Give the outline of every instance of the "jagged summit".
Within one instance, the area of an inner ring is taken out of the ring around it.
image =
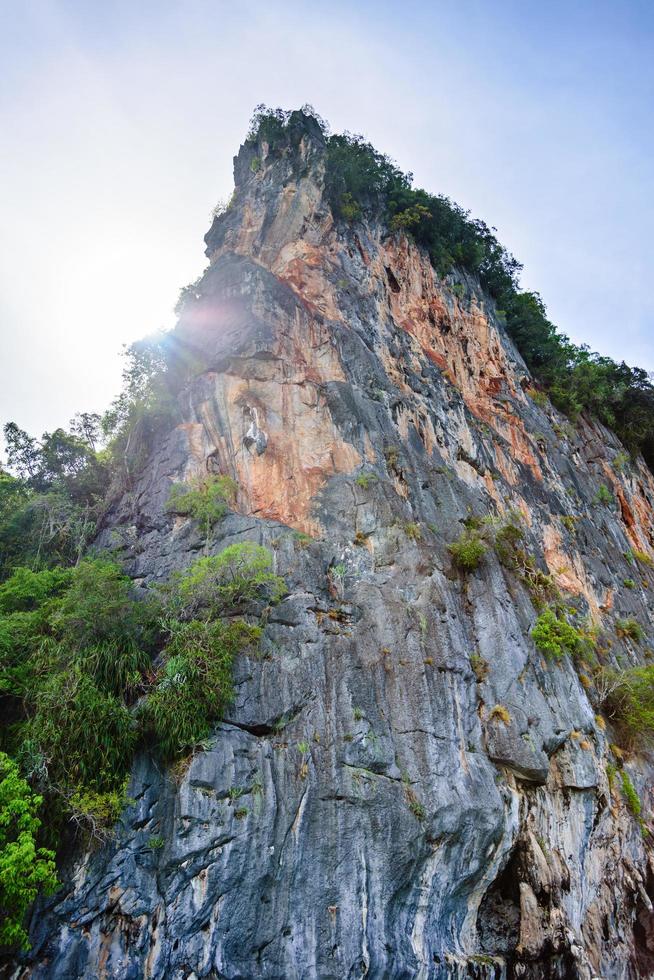
[[[206,551],[214,556],[233,543],[253,542],[269,548],[288,594],[265,612],[263,658],[243,654],[234,664],[234,700],[210,740],[171,773],[144,747],[133,768],[127,807],[113,841],[70,860],[65,889],[41,908],[32,925],[33,950],[15,977],[316,978],[634,978],[654,971],[650,852],[641,824],[618,785],[630,785],[648,822],[653,767],[641,743],[618,755],[619,726],[603,702],[594,667],[643,666],[653,634],[654,478],[641,458],[628,459],[616,435],[586,415],[574,427],[536,386],[492,294],[511,271],[505,252],[489,265],[472,245],[495,247],[481,226],[471,238],[458,212],[425,199],[429,221],[406,183],[380,159],[373,204],[341,180],[343,148],[311,116],[299,111],[282,120],[281,142],[259,126],[235,159],[236,195],[205,237],[210,265],[183,305],[175,340],[193,355],[193,366],[178,387],[178,420],[159,432],[135,483],[112,504],[96,547],[112,547],[138,585],[163,581]],[[208,541],[192,518],[170,511],[170,488],[211,474],[233,480],[236,499]]]

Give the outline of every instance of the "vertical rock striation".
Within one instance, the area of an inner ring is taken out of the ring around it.
[[[571,658],[545,663],[529,635],[538,614],[522,581],[491,554],[468,576],[457,572],[448,549],[470,515],[521,513],[529,549],[566,595],[610,632],[617,616],[636,617],[653,639],[650,568],[634,574],[630,548],[653,555],[654,478],[642,463],[614,468],[621,447],[611,433],[585,420],[574,430],[553,409],[529,397],[530,375],[477,283],[461,274],[441,279],[411,240],[371,222],[336,223],[323,194],[325,139],[313,118],[297,113],[284,152],[271,154],[265,143],[244,145],[235,159],[235,198],[205,236],[210,264],[182,316],[173,340],[201,366],[179,395],[182,422],[160,441],[135,485],[112,503],[99,543],[119,546],[135,581],[161,580],[199,555],[203,543],[193,522],[169,515],[165,505],[172,484],[209,471],[232,475],[239,487],[236,509],[221,524],[211,550],[253,539],[273,550],[290,594],[268,617],[262,659],[241,658],[236,667],[236,700],[209,745],[175,775],[144,753],[134,766],[129,805],[113,840],[99,850],[70,858],[65,888],[33,917],[33,953],[12,975],[23,978],[321,978],[632,978],[654,975],[654,866],[637,821],[607,783],[606,764],[611,732],[601,726]],[[653,770],[647,758],[633,757],[626,766],[648,812]],[[611,655],[635,664],[643,647],[616,637]],[[594,504],[601,483],[612,489],[615,505]]]

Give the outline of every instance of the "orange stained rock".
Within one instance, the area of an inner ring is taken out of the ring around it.
[[[587,578],[586,571],[578,555],[571,556],[563,550],[561,532],[553,525],[545,525],[543,532],[543,553],[550,572],[554,575],[557,583],[561,589],[574,595],[583,595],[587,600],[592,618],[597,621],[600,617],[601,607],[597,597]]]
[[[496,467],[506,482],[512,486],[517,484],[517,476],[513,462],[506,455],[500,445],[494,444],[494,455]]]
[[[287,283],[300,299],[331,320],[341,320],[342,316],[337,301],[334,286],[326,274],[329,268],[333,269],[334,264],[326,248],[313,245],[305,241],[289,242],[282,247],[270,266],[270,271]]]
[[[654,529],[654,515],[649,504],[641,494],[635,494],[629,503],[622,487],[617,485],[615,490],[620,506],[622,518],[629,538],[637,550],[651,550],[654,543],[653,539]]]
[[[219,470],[233,475],[239,487],[237,506],[241,512],[279,521],[309,533],[319,532],[320,526],[312,511],[315,496],[333,474],[351,472],[361,464],[361,456],[353,446],[342,439],[315,378],[324,379],[328,362],[312,359],[310,347],[305,350],[301,371],[286,378],[280,368],[269,377],[243,379],[235,375],[213,374],[215,393],[197,408],[200,424],[185,426],[196,470],[201,472],[207,458],[215,459]],[[264,452],[258,453],[255,445],[246,445],[244,441],[255,417],[257,425],[268,440]],[[338,375],[337,364],[331,361],[332,375]]]
[[[514,372],[508,361],[496,330],[479,306],[473,304],[470,309],[464,309],[455,297],[452,312],[445,299],[445,292],[436,281],[428,259],[403,238],[399,245],[395,242],[381,248],[384,268],[377,271],[383,280],[386,268],[393,267],[393,273],[400,286],[400,292],[388,288],[387,294],[395,324],[418,341],[424,355],[441,369],[452,383],[458,387],[467,406],[474,415],[499,432],[510,443],[512,457],[527,466],[537,481],[543,480],[541,467],[523,422],[500,397],[504,393],[518,399],[524,399],[523,391],[513,383]],[[394,383],[401,384],[400,372],[387,362],[385,366],[393,372]]]

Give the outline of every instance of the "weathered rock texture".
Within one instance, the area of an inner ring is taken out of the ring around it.
[[[654,864],[638,823],[605,776],[611,731],[601,727],[573,662],[545,663],[529,636],[537,614],[525,586],[492,555],[468,577],[455,570],[447,548],[468,516],[522,512],[530,549],[569,595],[615,638],[611,655],[635,664],[645,648],[614,637],[615,617],[634,616],[652,636],[652,572],[623,556],[633,548],[654,556],[654,480],[643,464],[611,465],[622,449],[610,432],[586,421],[574,429],[550,407],[542,408],[525,392],[533,381],[478,285],[461,274],[441,280],[413,242],[374,223],[337,224],[323,196],[324,140],[311,118],[298,117],[290,145],[280,156],[246,144],[235,159],[236,197],[206,236],[210,264],[177,329],[174,340],[204,366],[179,395],[183,421],[159,443],[136,485],[112,506],[101,541],[119,546],[134,580],[161,580],[198,557],[203,543],[196,525],[165,511],[170,485],[207,471],[231,474],[239,486],[237,509],[221,524],[211,549],[250,539],[272,548],[290,594],[267,618],[263,657],[237,663],[237,699],[206,750],[197,752],[184,771],[167,772],[147,754],[137,760],[129,793],[133,799],[112,842],[71,862],[65,888],[34,916],[32,958],[14,976],[40,978],[310,978],[579,977],[630,978],[654,975]],[[632,755],[625,764],[649,814],[652,770],[647,759]],[[613,491],[615,505],[593,503],[602,482]],[[508,724],[492,708],[506,707]]]

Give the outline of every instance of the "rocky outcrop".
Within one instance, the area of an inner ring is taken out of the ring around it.
[[[289,596],[269,613],[261,659],[243,657],[236,666],[236,700],[208,746],[172,772],[144,753],[134,767],[128,806],[112,841],[69,862],[64,889],[33,915],[33,953],[12,975],[35,978],[378,978],[632,978],[654,975],[654,864],[639,824],[610,786],[605,772],[611,732],[604,729],[573,662],[545,663],[529,635],[537,616],[528,589],[492,555],[468,576],[454,568],[448,549],[467,517],[520,512],[530,551],[575,604],[612,635],[616,616],[636,617],[652,638],[652,570],[629,563],[630,548],[654,555],[654,479],[643,463],[613,466],[622,449],[611,433],[586,420],[573,429],[545,400],[530,397],[532,380],[479,285],[461,273],[439,278],[426,256],[404,234],[389,235],[379,223],[336,223],[323,194],[324,137],[312,118],[296,115],[287,148],[272,155],[265,143],[244,145],[235,161],[236,196],[205,237],[210,263],[171,340],[201,366],[179,395],[182,422],[161,440],[136,484],[113,505],[99,542],[118,547],[135,582],[163,579],[198,556],[204,542],[194,524],[165,510],[171,484],[208,471],[231,474],[239,488],[235,510],[221,523],[211,549],[250,539],[271,548]],[[633,755],[625,763],[648,814],[653,770],[648,758]],[[610,656],[635,664],[645,648],[615,636]],[[595,503],[601,483],[611,488],[616,504]]]

